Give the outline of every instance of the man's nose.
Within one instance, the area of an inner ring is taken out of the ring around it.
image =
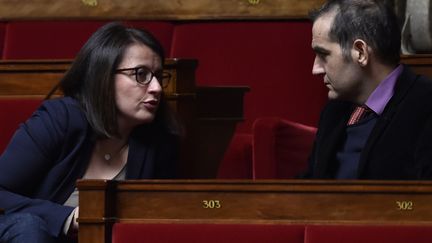
[[[318,57],[315,57],[312,70],[312,74],[315,75],[324,74],[325,72],[324,68],[321,62]]]

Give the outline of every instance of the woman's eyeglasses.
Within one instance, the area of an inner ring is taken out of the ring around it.
[[[116,73],[121,73],[127,71],[132,71],[130,75],[135,75],[135,78],[138,84],[143,85],[148,85],[154,77],[155,77],[163,88],[167,87],[171,78],[171,74],[168,72],[161,71],[156,73],[153,72],[148,68],[144,66],[138,66],[140,67],[128,68],[118,69],[117,68]]]

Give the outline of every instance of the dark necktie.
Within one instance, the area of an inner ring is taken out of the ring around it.
[[[365,105],[361,105],[363,106],[357,106],[352,113],[350,118],[347,124],[348,125],[353,125],[357,123],[368,114],[372,111]]]

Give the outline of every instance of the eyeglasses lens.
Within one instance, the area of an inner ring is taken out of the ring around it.
[[[171,74],[167,72],[164,72],[162,75],[161,79],[162,81],[161,83],[162,87],[166,88],[167,86],[168,88],[168,85],[171,79]]]
[[[140,68],[136,70],[136,74],[137,82],[138,82],[142,84],[147,84],[151,81],[152,77],[152,73],[148,70],[144,68]]]

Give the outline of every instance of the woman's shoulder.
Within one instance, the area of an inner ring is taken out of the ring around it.
[[[56,121],[57,123],[70,125],[73,124],[78,124],[81,126],[87,123],[86,117],[78,101],[71,97],[60,97],[62,98],[57,98],[44,101],[38,109],[35,114],[35,115],[44,119],[48,119],[51,121]]]
[[[42,106],[43,107],[54,109],[69,109],[79,107],[79,104],[77,100],[71,97],[62,97],[58,98],[50,99],[43,101]]]
[[[66,113],[72,113],[81,114],[85,113],[83,112],[79,103],[77,100],[71,97],[60,97],[62,98],[57,98],[46,100],[43,102],[39,109],[47,112],[52,115],[60,115],[58,116],[66,115]]]

